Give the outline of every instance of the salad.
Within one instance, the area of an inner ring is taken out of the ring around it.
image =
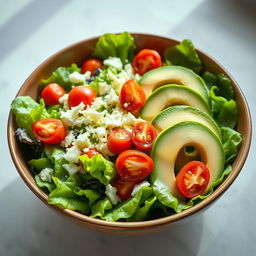
[[[35,100],[28,96],[18,96],[12,102],[11,109],[16,118],[17,128],[15,134],[23,150],[36,183],[48,196],[48,203],[73,210],[89,216],[109,221],[137,221],[148,220],[171,215],[191,207],[210,195],[232,170],[231,164],[237,153],[243,137],[235,130],[238,117],[235,96],[231,82],[224,74],[213,74],[206,70],[191,41],[187,39],[176,45],[165,49],[162,57],[156,49],[147,49],[137,50],[134,38],[128,32],[120,34],[105,34],[99,38],[91,57],[80,66],[75,63],[68,67],[58,67],[50,77],[43,78],[38,99]]]

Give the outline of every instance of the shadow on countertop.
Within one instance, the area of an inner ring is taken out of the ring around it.
[[[86,255],[90,256],[99,255],[115,255],[119,254],[123,256],[140,255],[154,256],[160,253],[162,255],[173,255],[177,256],[190,255],[190,256],[197,255],[200,245],[204,220],[202,215],[196,216],[191,222],[177,226],[168,231],[140,236],[119,236],[100,233],[83,228],[67,220],[47,207],[38,199],[29,190],[20,178],[17,178],[0,192],[0,203],[1,207],[0,214],[0,225],[1,229],[0,244],[0,255],[10,256],[59,255]]]

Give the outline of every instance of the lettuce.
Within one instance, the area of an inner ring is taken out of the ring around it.
[[[53,106],[49,106],[47,107],[47,111],[48,113],[50,118],[53,118],[61,120],[61,113],[64,112],[63,106],[61,105],[51,105]]]
[[[199,74],[201,70],[203,65],[191,41],[187,39],[185,39],[179,44],[170,47],[165,50],[164,55],[165,59],[167,62],[171,62],[171,64],[176,65],[182,66],[193,70],[195,72]]]
[[[119,57],[121,60],[124,65],[125,63],[126,59],[131,60],[134,51],[136,47],[134,42],[134,38],[127,32],[125,32],[121,34],[110,34],[112,33],[105,34],[99,38],[94,51],[93,54],[94,57],[99,58],[103,60],[108,58],[109,57]]]
[[[52,182],[50,183],[46,181],[43,181],[38,174],[36,175],[35,176],[35,180],[37,185],[41,188],[45,188],[50,192],[52,192],[56,187],[56,185]]]
[[[48,158],[44,157],[43,158],[35,159],[30,159],[32,160],[28,161],[28,164],[32,170],[41,171],[46,168],[53,168],[53,164],[52,163]]]
[[[50,83],[56,83],[63,87],[66,92],[69,92],[72,88],[72,84],[69,79],[69,75],[74,72],[77,71],[77,72],[81,72],[81,69],[75,64],[73,64],[69,67],[59,67],[54,71],[50,77],[46,79],[42,79],[42,88],[43,88]]]
[[[18,127],[23,128],[25,128],[29,135],[34,138],[34,136],[32,132],[32,124],[36,121],[46,118],[50,117],[49,116],[46,110],[45,105],[43,100],[40,100],[40,103],[38,103],[33,99],[29,96],[18,96],[12,101],[11,105],[11,109],[15,116]]]
[[[105,199],[99,201],[92,206],[91,209],[92,210],[91,217],[98,217],[102,218],[102,217],[105,213],[107,211],[111,209],[112,209],[112,204],[110,200],[109,201],[108,197],[103,198]]]
[[[83,166],[87,173],[88,173],[93,177],[100,181],[102,184],[107,185],[113,179],[116,174],[115,165],[113,162],[107,160],[100,154],[96,154],[96,155],[90,158],[86,155],[82,155],[78,157],[83,165]]]

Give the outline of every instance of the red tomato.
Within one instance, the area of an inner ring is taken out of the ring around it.
[[[63,96],[65,93],[64,89],[59,85],[56,83],[49,83],[42,91],[41,96],[44,100],[45,104],[50,105],[60,104],[59,103],[59,98]]]
[[[163,66],[162,65],[161,57],[157,51],[149,49],[143,49],[134,57],[132,65],[135,72],[139,74],[140,75],[142,75],[150,70]]]
[[[95,74],[96,70],[100,68],[102,69],[103,67],[103,62],[101,60],[95,59],[89,59],[85,61],[82,66],[82,73],[87,73],[85,72],[89,71],[91,72],[91,76],[93,76]]]
[[[209,183],[210,177],[210,173],[209,169],[205,166],[205,164],[199,161],[192,161],[182,167],[178,174],[176,178],[176,184],[178,189],[180,193],[186,197],[191,198],[195,197],[202,194],[205,190]]]
[[[60,120],[51,118],[46,118],[48,119],[44,119],[34,122],[32,126],[32,131],[35,137],[39,139],[41,141],[45,143],[52,144],[56,144],[61,142],[65,137],[65,129],[62,122]]]
[[[112,183],[113,186],[116,187],[117,191],[117,196],[122,200],[128,200],[131,196],[131,194],[133,190],[136,183],[135,182],[131,182],[123,180],[120,176],[117,175],[114,179]]]
[[[124,109],[131,112],[135,114],[137,114],[144,104],[145,104],[146,100],[146,96],[144,91],[140,86],[135,80],[129,79],[131,80],[126,81],[124,85],[122,86],[119,97],[120,101],[121,104]]]
[[[154,166],[154,162],[153,161],[149,156],[142,152],[137,150],[128,150],[123,152],[117,157],[116,164],[117,172],[122,179],[126,181],[134,182],[138,182],[146,178],[151,172]]]
[[[115,154],[118,154],[126,150],[131,148],[133,144],[132,143],[132,134],[128,130],[121,128],[116,128],[111,130],[109,135],[108,138],[108,142],[107,144],[110,151]]]
[[[91,105],[94,100],[96,96],[96,94],[94,90],[86,86],[81,85],[74,88],[69,92],[68,100],[69,108],[77,106],[82,102],[83,102],[85,106],[90,105]]]
[[[94,156],[98,153],[99,153],[96,148],[90,148],[89,151],[85,152],[82,152],[81,155],[86,155],[90,158]]]
[[[132,140],[134,144],[138,149],[143,150],[147,150],[152,148],[152,146],[153,142],[156,137],[156,132],[154,127],[150,123],[144,122],[138,122],[134,127],[132,133]]]

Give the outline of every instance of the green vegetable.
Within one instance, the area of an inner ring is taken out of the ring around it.
[[[96,47],[93,54],[94,57],[99,58],[103,60],[106,59],[111,56],[112,57],[119,57],[121,60],[124,65],[125,63],[126,59],[131,60],[134,50],[136,47],[134,42],[134,38],[127,32],[125,32],[121,34],[110,34],[112,33],[105,34],[99,38],[98,43],[97,41]]]
[[[222,138],[222,142],[224,150],[225,156],[225,162],[226,164],[232,162],[232,161],[237,154],[238,153],[238,149],[242,141],[242,137],[241,134],[234,130],[228,127],[221,127],[220,130],[221,130]]]
[[[83,165],[83,166],[87,173],[88,173],[93,177],[99,180],[102,184],[107,185],[113,179],[116,174],[115,165],[113,162],[107,160],[100,154],[96,154],[96,155],[90,158],[86,155],[82,155],[78,157]]]
[[[72,84],[69,79],[69,75],[74,72],[77,71],[77,72],[81,72],[81,69],[75,64],[73,64],[69,67],[59,67],[54,71],[50,77],[46,79],[42,79],[42,88],[43,88],[50,83],[56,83],[63,87],[66,92],[69,92],[72,88]]]
[[[29,96],[18,96],[12,101],[11,105],[11,109],[15,116],[18,127],[23,128],[25,128],[29,135],[34,138],[34,136],[32,132],[32,124],[36,121],[46,118],[50,117],[49,116],[46,110],[45,105],[43,100],[40,100],[40,103],[38,103],[33,99]]]
[[[64,112],[63,106],[61,105],[53,105],[48,107],[47,106],[47,111],[49,115],[50,118],[53,118],[61,120],[61,113]]]
[[[92,205],[95,201],[101,197],[101,193],[100,195],[97,191],[90,189],[82,189],[78,187],[77,186],[74,190],[75,194],[77,194],[77,195],[86,197],[89,201],[89,205]]]
[[[211,106],[214,118],[218,123],[218,124],[222,126],[226,126],[232,128],[234,128],[237,122],[238,118],[238,113],[236,101],[232,100],[234,99],[228,100],[221,96],[217,96],[215,92],[219,90],[217,86],[212,86],[210,90],[209,97],[210,95]]]
[[[49,192],[53,191],[56,187],[56,185],[52,182],[50,183],[46,181],[43,181],[38,174],[36,175],[35,176],[35,180],[37,185],[41,188],[46,188]]]
[[[91,217],[98,217],[102,218],[102,216],[103,216],[105,212],[111,209],[112,209],[112,204],[110,200],[109,201],[108,197],[103,198],[105,199],[99,201],[92,206],[91,209],[92,210]]]
[[[172,65],[177,65],[189,68],[193,70],[194,72],[198,73],[201,71],[202,67],[202,63],[191,41],[187,39],[186,39],[181,42],[181,43],[174,46],[170,47],[165,50],[164,55],[166,61],[170,61]]]
[[[35,159],[31,159],[33,160],[28,161],[28,164],[32,170],[40,171],[46,168],[53,168],[53,165],[51,161],[47,158],[43,157],[44,158]]]

